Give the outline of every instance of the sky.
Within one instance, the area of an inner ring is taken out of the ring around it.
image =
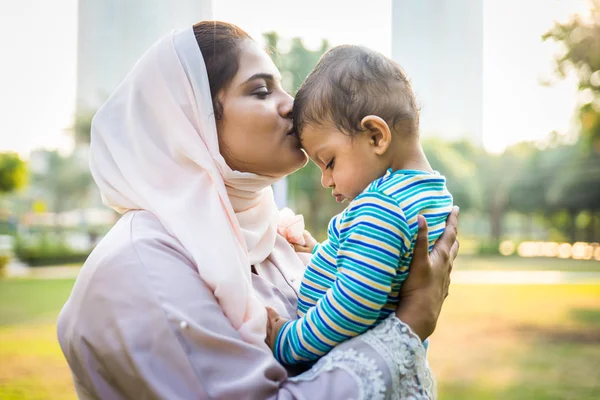
[[[541,42],[541,36],[551,28],[554,20],[565,21],[572,13],[586,14],[590,4],[585,0],[486,0],[484,7],[483,121],[483,144],[487,150],[499,152],[508,145],[523,140],[534,140],[542,138],[554,130],[560,133],[567,133],[575,127],[573,117],[576,106],[577,92],[577,80],[573,74],[563,81],[555,79],[553,59],[559,48],[554,42]],[[552,81],[552,86],[541,85],[541,81]]]
[[[573,12],[585,13],[588,5],[586,0],[484,0],[484,22],[483,143],[486,149],[497,152],[518,141],[541,139],[553,130],[564,133],[572,129],[576,97],[576,82],[574,77],[556,82],[549,87],[540,85],[543,80],[554,80],[552,58],[558,49],[554,44],[541,42],[540,36],[551,27],[554,20],[566,20]],[[0,151],[16,151],[25,156],[35,147],[69,149],[71,141],[66,132],[71,125],[75,99],[76,48],[77,44],[77,0],[1,0],[0,5],[0,48],[4,51],[0,68]],[[335,44],[349,43],[366,45],[387,55],[391,53],[391,0],[304,0],[300,2],[284,2],[272,0],[214,0],[214,18],[237,24],[256,38],[264,32],[275,31],[283,37],[302,37],[308,47],[317,47],[323,37]]]

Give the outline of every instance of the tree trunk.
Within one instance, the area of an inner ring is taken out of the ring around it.
[[[310,212],[310,216],[309,220],[310,228],[308,228],[314,235],[319,226],[318,224],[320,207],[319,206],[319,199],[314,192],[313,195],[309,196]]]
[[[600,242],[600,213],[594,211],[593,216],[593,224],[592,224],[594,232],[593,240],[591,241],[596,242]]]
[[[568,211],[569,215],[569,236],[571,244],[575,243],[577,240],[577,227],[576,222],[577,212],[574,210],[570,210]]]
[[[493,204],[490,211],[490,239],[492,243],[499,243],[502,235],[502,222],[504,211],[502,207],[496,204]]]
[[[309,222],[311,226],[311,232],[316,238],[322,228],[320,225],[321,217],[323,210],[323,204],[322,197],[320,191],[320,184],[316,182],[312,183],[311,191],[309,197],[310,208],[311,212]]]
[[[531,214],[523,214],[521,220],[522,224],[521,227],[521,231],[522,239],[525,240],[532,240],[533,238],[533,215]]]
[[[590,243],[594,242],[595,238],[595,233],[596,217],[595,213],[591,212],[590,213],[590,219],[588,224],[586,227],[586,236],[585,238],[586,242]]]

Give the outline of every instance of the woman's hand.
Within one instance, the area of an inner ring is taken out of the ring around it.
[[[433,333],[444,301],[447,296],[450,283],[450,274],[454,260],[458,254],[459,244],[457,239],[458,227],[458,216],[459,210],[456,205],[447,219],[446,229],[436,243],[432,251],[428,255],[428,230],[426,221],[423,216],[418,215],[419,229],[412,261],[409,268],[409,274],[401,288],[399,305],[396,311],[396,316],[410,327],[423,341]]]

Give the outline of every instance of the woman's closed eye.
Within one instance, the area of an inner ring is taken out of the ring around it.
[[[266,99],[271,93],[272,95],[272,91],[269,91],[267,87],[265,86],[263,86],[259,88],[252,92],[252,95],[255,96],[260,99]]]
[[[335,158],[332,158],[330,162],[326,165],[326,169],[332,169],[334,166],[335,162]]]

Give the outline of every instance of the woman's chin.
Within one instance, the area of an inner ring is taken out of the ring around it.
[[[282,168],[282,175],[285,176],[289,175],[298,170],[304,167],[308,162],[308,157],[306,153],[302,149],[298,148],[294,148],[286,154],[286,161],[281,164],[286,164],[286,168]]]
[[[288,175],[296,171],[305,166],[308,161],[308,157],[305,152],[301,149],[292,149],[289,155],[289,162],[285,162],[288,166],[286,169],[285,175]]]
[[[309,160],[309,158],[307,154],[304,150],[300,149],[301,154],[298,154],[298,160],[299,160],[298,164],[298,168],[294,169],[296,170],[300,169],[306,166]]]

